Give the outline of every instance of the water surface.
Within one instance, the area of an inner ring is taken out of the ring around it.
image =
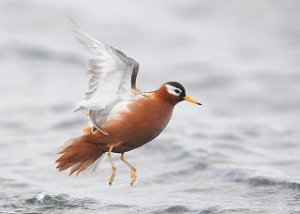
[[[209,0],[127,1],[59,1],[43,2],[35,0],[20,1],[2,0],[0,4],[0,66],[1,70],[0,87],[0,133],[2,137],[0,144],[0,213],[210,213],[300,213],[300,146],[299,142],[300,92],[300,17],[298,9],[300,5],[299,1],[227,1]],[[130,180],[128,168],[119,161],[118,155],[114,155],[117,171],[115,182],[109,188],[108,179],[110,170],[108,160],[103,158],[100,169],[90,175],[69,178],[66,173],[58,173],[55,168],[56,152],[65,141],[80,134],[81,128],[88,120],[83,114],[71,112],[88,86],[84,67],[90,55],[74,40],[67,17],[71,17],[98,39],[123,51],[141,63],[137,86],[142,90],[152,90],[158,88],[163,82],[175,80],[185,85],[188,94],[204,104],[200,107],[182,102],[176,108],[171,122],[163,134],[147,145],[128,153],[127,158],[138,168],[138,179],[132,188],[129,184]]]

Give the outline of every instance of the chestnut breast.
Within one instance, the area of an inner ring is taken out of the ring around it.
[[[108,131],[109,135],[106,139],[110,145],[116,144],[116,146],[112,152],[125,152],[141,146],[152,140],[159,135],[168,123],[171,117],[174,106],[173,104],[162,99],[155,97],[148,98],[142,97],[137,100],[128,106],[126,110],[122,111],[109,121],[105,125],[103,128]]]

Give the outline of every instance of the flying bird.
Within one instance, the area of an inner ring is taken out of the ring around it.
[[[110,46],[98,41],[88,34],[73,22],[73,30],[78,40],[82,44],[95,55],[95,58],[90,60],[87,66],[87,73],[90,77],[87,91],[84,98],[78,104],[76,110],[87,110],[90,121],[83,129],[81,136],[72,139],[57,153],[61,156],[56,160],[58,170],[61,171],[71,168],[70,175],[75,174],[79,175],[81,173],[92,167],[99,158],[106,153],[111,166],[111,173],[109,179],[109,185],[111,185],[115,177],[116,169],[112,159],[112,153],[120,153],[120,159],[129,167],[131,176],[130,185],[134,183],[137,177],[137,171],[135,167],[126,160],[124,154],[129,151],[137,148],[149,142],[158,136],[167,125],[170,120],[174,106],[178,103],[184,100],[196,104],[201,105],[200,103],[187,96],[185,89],[180,83],[172,81],[165,83],[157,90],[149,92],[143,92],[136,88],[136,80],[139,68],[139,64],[133,59],[127,56],[122,52]]]

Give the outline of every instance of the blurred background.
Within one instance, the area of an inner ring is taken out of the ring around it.
[[[275,0],[192,0],[136,1],[132,0],[90,1],[53,0],[49,1],[27,0],[0,0],[0,96],[1,100],[0,111],[0,213],[203,213],[300,213],[300,94],[300,2],[296,0],[281,1]],[[129,184],[130,180],[128,168],[119,161],[119,155],[113,155],[118,169],[114,184],[109,188],[108,181],[110,167],[107,158],[103,158],[100,169],[88,176],[69,177],[67,172],[58,173],[55,168],[56,152],[67,140],[80,134],[82,126],[88,121],[84,114],[71,112],[87,88],[88,78],[85,74],[85,65],[91,56],[75,39],[67,17],[72,17],[80,26],[100,41],[112,45],[140,63],[140,70],[137,82],[138,88],[145,91],[155,90],[164,82],[175,80],[183,84],[189,96],[204,104],[200,107],[186,103],[177,104],[172,120],[166,130],[152,142],[127,154],[127,159],[138,168],[138,179],[132,188]]]

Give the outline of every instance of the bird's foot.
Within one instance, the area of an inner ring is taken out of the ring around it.
[[[130,182],[131,186],[132,186],[135,181],[137,177],[137,171],[134,167],[132,170],[131,168],[131,184]]]
[[[111,174],[109,180],[109,185],[111,186],[113,181],[115,177],[116,167],[113,166],[111,170]]]

